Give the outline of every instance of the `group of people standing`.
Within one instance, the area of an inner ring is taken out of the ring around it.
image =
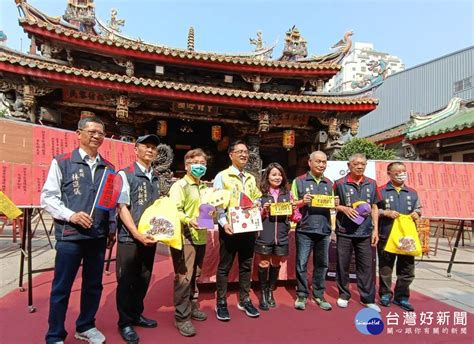
[[[327,166],[327,156],[321,151],[312,152],[308,161],[309,171],[296,178],[290,186],[284,170],[278,163],[272,163],[264,170],[259,186],[254,176],[245,170],[249,155],[247,143],[239,140],[230,144],[228,150],[231,166],[215,175],[213,188],[230,190],[229,207],[216,209],[219,232],[219,262],[216,274],[216,318],[224,322],[231,319],[227,301],[228,276],[237,254],[239,269],[239,300],[237,308],[253,319],[261,314],[250,299],[251,275],[254,256],[258,259],[259,297],[258,308],[264,312],[277,305],[273,294],[278,278],[281,260],[289,254],[289,240],[290,222],[296,223],[296,274],[297,282],[295,308],[304,311],[308,298],[328,312],[332,307],[325,297],[325,280],[328,267],[328,253],[332,235],[331,209],[312,206],[312,199],[318,195],[336,196],[337,273],[336,278],[339,295],[337,306],[347,308],[351,295],[349,289],[349,267],[353,250],[356,261],[357,284],[362,305],[381,312],[375,301],[375,286],[372,265],[372,246],[377,246],[379,259],[380,305],[388,307],[392,302],[407,310],[414,310],[409,301],[409,286],[414,277],[414,257],[396,255],[383,251],[394,219],[401,214],[409,214],[416,220],[420,215],[420,204],[416,192],[405,185],[406,171],[404,164],[399,161],[388,165],[389,183],[378,188],[374,180],[364,176],[367,161],[364,155],[356,154],[349,159],[349,174],[333,183],[323,175]],[[124,184],[115,210],[92,209],[103,174],[115,168],[97,152],[104,139],[104,124],[97,118],[86,118],[79,121],[77,133],[80,148],[54,158],[41,195],[41,206],[54,217],[56,242],[55,270],[50,299],[49,327],[45,338],[47,343],[63,343],[66,337],[65,320],[72,285],[82,263],[82,281],[80,311],[76,324],[75,338],[93,343],[104,343],[106,338],[94,325],[102,290],[102,273],[106,248],[118,241],[116,269],[117,282],[116,299],[119,332],[126,343],[139,343],[139,337],[134,327],[155,328],[158,322],[144,316],[144,301],[152,275],[156,244],[152,237],[139,233],[137,229],[141,215],[160,195],[159,179],[153,174],[152,163],[156,158],[159,139],[154,134],[138,137],[135,146],[136,162],[118,172]],[[174,288],[175,325],[182,336],[195,336],[196,330],[192,321],[205,321],[208,315],[199,308],[197,280],[201,274],[206,248],[207,233],[197,222],[202,193],[207,186],[201,179],[206,173],[208,157],[202,149],[192,149],[184,155],[186,175],[172,185],[168,195],[176,204],[182,228],[182,250],[170,248],[175,275]],[[238,205],[240,193],[247,195],[260,210],[264,231],[234,234],[227,213],[228,209]],[[271,203],[291,202],[292,215],[270,215]],[[363,219],[353,206],[357,201],[370,205],[370,212]],[[312,284],[308,285],[307,263],[312,252],[313,258]],[[396,260],[398,277],[394,294],[391,290],[392,271]]]

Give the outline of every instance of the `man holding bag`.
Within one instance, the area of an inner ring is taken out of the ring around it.
[[[182,235],[183,245],[182,250],[170,248],[175,273],[174,286],[175,324],[181,335],[188,337],[196,335],[196,330],[190,319],[202,321],[207,320],[207,315],[199,309],[197,280],[201,273],[205,253],[207,237],[207,230],[198,225],[198,219],[201,202],[201,194],[207,186],[201,182],[201,177],[206,173],[207,155],[200,149],[193,149],[186,153],[184,159],[186,175],[171,186],[170,197],[176,204],[182,226]]]
[[[159,196],[159,179],[153,172],[151,164],[157,158],[157,147],[160,139],[155,135],[146,135],[138,137],[135,147],[137,161],[130,166],[120,171],[119,174],[124,182],[119,200],[118,212],[119,216],[118,227],[118,243],[116,263],[117,287],[116,300],[119,317],[118,325],[120,334],[126,343],[138,343],[139,337],[132,326],[138,326],[148,328],[153,328],[157,326],[157,321],[145,318],[142,314],[144,309],[144,299],[146,295],[152,273],[156,248],[156,242],[152,237],[138,232],[137,227],[143,213]]]
[[[402,215],[409,215],[414,221],[418,220],[421,214],[421,207],[417,192],[404,184],[407,178],[406,167],[402,162],[392,162],[387,167],[387,171],[390,181],[385,185],[379,188],[379,192],[381,199],[378,205],[380,218],[379,231],[379,240],[377,248],[379,263],[379,289],[380,303],[382,306],[389,307],[393,297],[393,303],[399,306],[406,311],[415,311],[409,300],[410,291],[409,287],[415,277],[414,272],[414,255],[396,254],[385,251],[386,244],[391,232],[394,221]],[[396,267],[397,279],[394,294],[391,289],[393,268],[396,261]]]

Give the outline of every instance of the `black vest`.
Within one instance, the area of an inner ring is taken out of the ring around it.
[[[65,206],[75,212],[83,211],[88,214],[91,212],[93,204],[99,188],[100,182],[106,167],[114,172],[114,166],[101,156],[95,171],[94,180],[92,180],[91,170],[89,166],[81,157],[78,149],[68,153],[59,155],[55,157],[61,172],[62,177],[61,190],[61,199]],[[93,213],[93,225],[89,230],[73,223],[55,219],[55,236],[56,240],[70,241],[75,240],[94,239],[108,236],[110,211],[98,209],[96,208]]]
[[[123,169],[130,187],[130,205],[128,206],[134,222],[137,228],[141,217],[145,210],[159,198],[159,178],[152,174],[152,180],[149,179],[141,170],[137,163],[133,163],[132,165],[124,169]],[[118,230],[118,238],[119,242],[132,242],[134,239],[120,219],[119,217],[117,226]]]
[[[288,245],[288,233],[290,229],[290,224],[287,216],[271,216],[269,215],[263,219],[262,223],[263,227],[263,231],[259,232],[259,235],[256,241],[256,244],[263,245]],[[281,190],[278,196],[278,202],[290,202],[290,196],[289,192],[282,193]],[[276,203],[272,195],[266,195],[261,198],[261,204],[265,204],[267,202]]]
[[[324,235],[328,235],[331,233],[330,220],[330,210],[327,208],[320,208],[309,206],[305,204],[300,210],[302,217],[301,221],[297,225],[297,230],[308,233],[315,233]],[[324,177],[321,180],[318,185],[311,174],[307,173],[296,178],[295,181],[298,192],[297,198],[299,200],[303,199],[304,195],[307,193],[314,195],[332,195],[333,183],[328,178]]]
[[[418,201],[418,195],[415,190],[404,185],[399,192],[396,191],[391,182],[379,188],[379,192],[381,199],[378,207],[384,210],[394,210],[402,214],[408,215],[414,211]],[[389,236],[394,220],[387,217],[381,216],[379,219],[379,236],[382,238],[386,238]]]
[[[339,197],[341,205],[345,206],[352,207],[352,204],[358,201],[364,201],[371,205],[379,203],[379,198],[377,192],[377,186],[375,180],[364,176],[364,180],[362,184],[358,185],[350,181],[349,182],[348,175],[335,181],[335,192]],[[351,237],[367,237],[371,236],[373,227],[371,214],[368,215],[362,223],[358,225],[354,222],[342,212],[337,212],[337,234],[339,235]]]

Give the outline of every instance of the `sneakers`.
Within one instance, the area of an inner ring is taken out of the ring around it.
[[[380,297],[380,305],[384,306],[385,307],[389,307],[391,302],[391,295],[389,294],[385,294]]]
[[[377,304],[373,303],[365,303],[361,302],[362,305],[370,309],[375,310],[375,311],[380,313],[381,311],[380,307]]]
[[[295,309],[301,310],[305,310],[306,305],[307,301],[307,298],[303,296],[297,296],[297,300],[296,298],[294,305]]]
[[[414,307],[411,305],[409,301],[405,299],[406,300],[394,300],[393,302],[394,304],[399,306],[403,309],[410,312],[414,311]]]
[[[182,322],[175,321],[175,325],[177,328],[180,334],[186,337],[190,337],[195,335],[196,334],[196,330],[191,321],[189,320]]]
[[[222,302],[218,302],[216,306],[216,316],[218,320],[223,321],[228,321],[231,319],[230,316],[227,306],[226,302],[224,301]]]
[[[96,344],[100,344],[104,343],[106,339],[104,335],[96,328],[95,327],[81,333],[77,332],[75,334],[75,338],[81,340],[86,341],[89,343]]]
[[[318,305],[321,309],[326,311],[330,311],[332,308],[331,304],[324,299],[325,298],[314,297],[313,295],[312,300],[312,301]]]
[[[198,309],[193,309],[191,314],[191,318],[194,320],[200,321],[204,321],[208,318],[207,317],[206,313]]]
[[[337,305],[341,308],[347,308],[348,306],[349,300],[341,299],[343,298],[338,298],[337,301]]]
[[[244,311],[245,311],[246,315],[253,318],[259,317],[260,314],[258,310],[255,308],[249,298],[247,300],[240,302],[239,302],[237,306],[239,310]]]

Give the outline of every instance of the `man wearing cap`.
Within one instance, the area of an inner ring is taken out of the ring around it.
[[[255,241],[256,237],[254,232],[233,234],[231,225],[228,222],[226,213],[218,210],[219,236],[219,262],[216,275],[216,285],[217,293],[216,316],[218,320],[225,321],[230,321],[230,316],[227,305],[227,294],[228,276],[233,264],[236,254],[238,254],[239,270],[239,298],[238,309],[245,312],[248,317],[257,318],[260,314],[251,301],[249,295],[251,284],[251,271],[253,259]],[[238,205],[240,193],[243,192],[253,201],[257,200],[261,195],[253,175],[244,170],[249,158],[249,152],[248,147],[245,142],[241,140],[233,141],[229,146],[228,152],[232,165],[228,168],[218,173],[214,180],[214,187],[217,189],[225,189],[231,192],[229,207],[234,207]]]
[[[201,321],[207,320],[207,315],[199,309],[198,299],[199,293],[197,285],[197,280],[201,274],[202,266],[205,254],[207,235],[207,229],[214,229],[212,214],[206,213],[208,222],[197,220],[200,214],[201,194],[207,186],[201,182],[201,177],[206,173],[207,155],[200,149],[194,149],[187,152],[184,157],[186,175],[171,186],[170,196],[176,203],[182,225],[182,233],[183,247],[181,251],[170,247],[175,272],[174,289],[175,325],[182,336],[190,337],[196,335],[196,330],[190,319]],[[203,204],[201,209],[207,207]]]
[[[377,204],[380,200],[377,191],[377,186],[374,180],[364,176],[367,160],[364,154],[355,154],[350,157],[348,162],[349,172],[346,176],[335,181],[334,186],[335,195],[339,197],[341,203],[337,207],[337,255],[336,280],[339,292],[339,297],[336,304],[343,309],[347,307],[351,296],[349,288],[349,268],[353,250],[355,250],[357,282],[361,304],[380,313],[380,309],[375,303],[375,287],[372,262],[373,258],[371,246],[376,246],[378,241],[378,209]]]
[[[389,307],[393,296],[393,303],[399,306],[406,311],[414,311],[414,308],[409,301],[410,291],[409,287],[415,276],[414,256],[396,254],[388,252],[384,250],[393,225],[394,219],[398,218],[401,214],[410,215],[414,221],[418,220],[421,214],[421,207],[419,198],[417,192],[405,184],[407,177],[406,166],[401,162],[392,162],[387,167],[387,173],[391,180],[379,189],[381,200],[379,204],[380,226],[380,240],[377,247],[378,251],[379,273],[379,289],[380,303],[382,306]],[[392,275],[396,259],[396,269],[397,279],[394,292],[391,291],[392,281]]]
[[[130,166],[121,170],[119,174],[123,181],[123,185],[118,203],[118,242],[116,262],[117,289],[116,294],[116,303],[119,316],[118,325],[120,334],[126,343],[138,343],[139,337],[133,326],[152,328],[157,326],[157,321],[143,317],[144,305],[144,299],[146,295],[152,273],[156,247],[156,243],[152,237],[139,233],[137,229],[140,218],[144,212],[159,196],[159,178],[153,173],[152,162],[157,158],[157,147],[160,139],[154,135],[145,135],[138,138],[135,145],[136,161]]]
[[[331,228],[330,223],[330,208],[325,208],[313,207],[311,204],[312,198],[316,195],[322,195],[329,196],[333,194],[333,183],[327,178],[323,174],[327,166],[327,157],[325,153],[321,151],[313,151],[308,159],[309,171],[294,180],[292,186],[292,192],[300,209],[302,217],[296,228],[296,274],[297,282],[296,299],[294,305],[296,309],[301,310],[305,309],[309,293],[307,281],[307,266],[309,255],[313,254],[312,292],[311,299],[322,309],[328,311],[332,309],[331,304],[324,298],[325,286],[325,280],[328,267],[328,253],[330,241]]]
[[[99,344],[105,342],[106,338],[95,326],[95,316],[98,309],[103,288],[102,284],[103,268],[107,241],[109,237],[109,248],[113,245],[116,227],[115,210],[111,211],[95,209],[91,217],[91,212],[101,181],[106,169],[114,170],[113,166],[97,152],[104,140],[104,124],[100,119],[93,117],[80,119],[76,133],[80,147],[68,153],[56,156],[52,161],[49,172],[41,193],[41,207],[51,214],[54,220],[56,243],[56,254],[54,268],[54,277],[51,290],[48,322],[49,326],[45,339],[47,343],[63,343],[67,335],[65,321],[71,290],[79,268],[82,263],[82,278],[80,312],[76,322],[75,338]]]

